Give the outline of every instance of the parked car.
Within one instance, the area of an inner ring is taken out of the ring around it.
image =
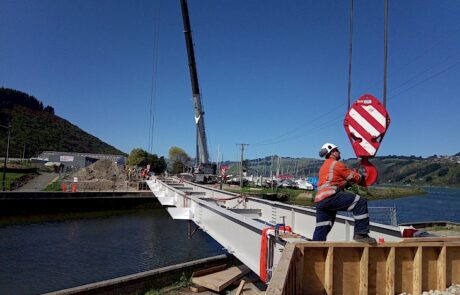
[[[234,177],[227,180],[228,185],[229,184],[239,185],[240,183],[240,178],[238,177]],[[246,185],[248,182],[248,180],[244,178],[243,179],[243,185]]]

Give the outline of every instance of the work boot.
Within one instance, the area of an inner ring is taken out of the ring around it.
[[[354,241],[362,243],[375,244],[378,242],[373,238],[366,234],[355,234],[353,238]]]

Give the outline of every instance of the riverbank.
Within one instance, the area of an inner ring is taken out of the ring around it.
[[[284,202],[293,205],[314,206],[314,197],[317,191],[308,191],[296,189],[276,188],[257,188],[245,187],[241,189],[237,186],[229,186],[227,185],[222,188],[226,191],[253,197],[257,197]],[[374,186],[367,188],[359,187],[355,185],[349,190],[366,198],[369,200],[375,200],[394,199],[404,197],[427,194],[423,188],[417,187],[402,187]]]
[[[169,266],[129,275],[107,280],[47,293],[45,295],[53,295],[76,294],[80,295],[95,294],[167,294],[166,287],[174,294],[177,289],[182,289],[188,285],[193,272],[223,264],[227,265],[231,265],[235,262],[235,258],[231,255],[218,255],[211,257],[192,261]]]

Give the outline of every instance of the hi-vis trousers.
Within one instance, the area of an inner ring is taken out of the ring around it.
[[[359,196],[349,192],[340,191],[335,194],[316,203],[316,226],[313,238],[314,241],[325,241],[335,221],[337,211],[352,211],[355,220],[354,235],[361,234],[361,235],[369,233],[369,218],[368,213],[367,200]]]

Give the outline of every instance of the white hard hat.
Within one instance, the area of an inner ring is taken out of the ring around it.
[[[335,149],[339,149],[338,148],[335,144],[329,143],[325,143],[322,147],[319,153],[320,158],[321,157],[325,157],[329,154]]]

